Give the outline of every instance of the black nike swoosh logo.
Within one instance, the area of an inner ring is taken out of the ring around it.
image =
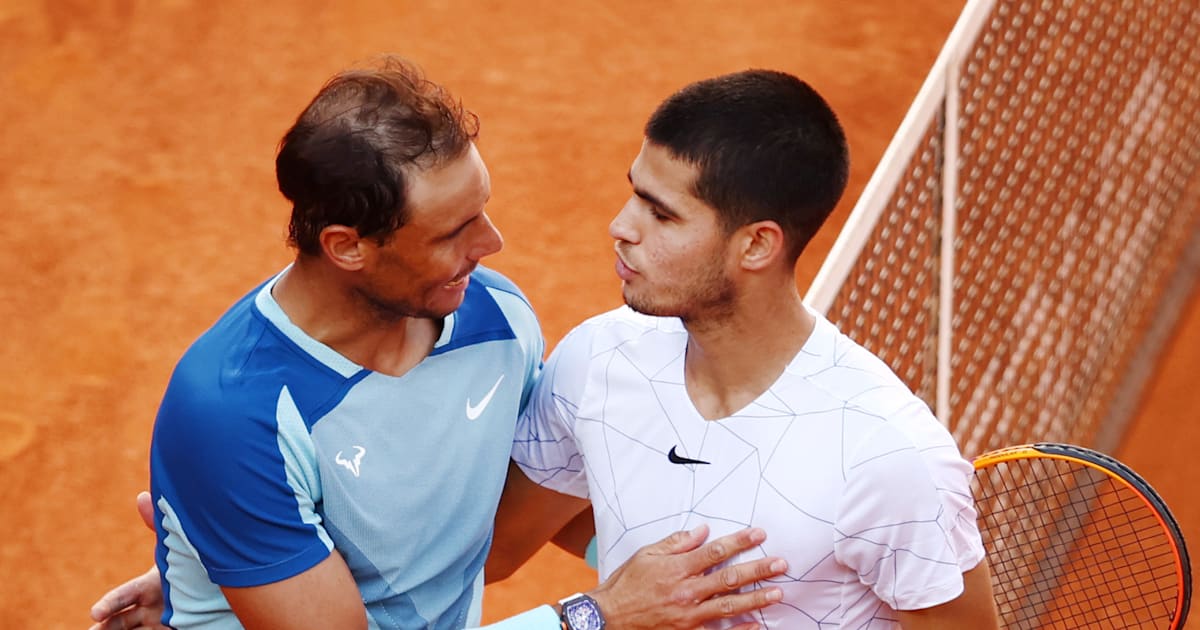
[[[671,463],[678,464],[710,464],[710,462],[682,457],[676,454],[676,446],[673,446],[668,454],[668,459]]]

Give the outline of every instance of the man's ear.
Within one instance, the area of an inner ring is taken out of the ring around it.
[[[769,220],[765,220],[748,224],[739,228],[736,239],[740,249],[738,252],[740,265],[746,270],[760,270],[776,264],[783,258],[786,252],[786,245],[784,232],[777,222]]]
[[[357,271],[362,269],[365,264],[369,248],[369,244],[361,238],[355,229],[347,226],[339,225],[331,225],[324,228],[319,235],[319,240],[324,255],[336,266],[347,271]]]

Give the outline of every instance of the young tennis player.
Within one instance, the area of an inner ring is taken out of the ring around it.
[[[946,429],[885,364],[802,304],[794,277],[797,257],[833,209],[847,182],[848,160],[845,136],[832,110],[811,87],[787,73],[753,70],[693,83],[661,103],[645,127],[645,140],[628,173],[633,195],[610,225],[626,307],[590,319],[572,331],[554,350],[521,420],[512,456],[526,476],[511,473],[499,517],[498,541],[489,570],[508,571],[590,504],[595,516],[600,577],[622,576],[619,566],[641,546],[673,530],[706,524],[719,534],[754,525],[771,533],[769,540],[740,558],[785,557],[787,574],[764,581],[785,591],[782,604],[711,622],[705,627],[726,628],[752,619],[771,629],[994,628],[998,624],[969,484],[973,470]]]

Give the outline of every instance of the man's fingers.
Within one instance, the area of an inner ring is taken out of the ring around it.
[[[708,536],[709,530],[707,525],[701,525],[689,531],[678,531],[659,541],[644,548],[645,552],[651,555],[669,555],[686,553],[692,551],[701,545]]]
[[[784,574],[788,568],[785,560],[778,558],[766,558],[724,567],[702,577],[696,578],[696,588],[705,598],[737,590],[743,587]]]
[[[133,605],[138,596],[134,586],[135,582],[129,582],[118,587],[105,594],[91,607],[90,614],[93,621],[102,622],[112,617],[119,611]],[[113,626],[118,628],[121,626]]]
[[[757,528],[746,528],[732,534],[718,538],[705,544],[698,549],[688,553],[687,564],[686,568],[691,575],[699,574],[731,558],[737,554],[755,547],[762,543],[766,537],[764,530]]]
[[[707,619],[720,618],[727,618],[748,613],[779,602],[782,598],[782,590],[777,587],[769,587],[742,593],[735,593],[723,595],[706,600],[699,604],[696,611],[699,618]],[[746,627],[755,627],[753,624]]]
[[[154,516],[154,510],[150,492],[142,491],[137,495],[136,502],[138,512],[143,522],[151,531],[155,531]]]
[[[779,558],[764,558],[725,567],[714,573],[724,590],[734,590],[753,583],[762,581],[782,575],[787,571],[788,567],[786,560]]]
[[[108,618],[92,626],[89,630],[130,630],[162,628],[159,618],[142,607],[135,607]]]
[[[133,610],[138,610],[148,603],[153,604],[157,598],[152,597],[159,584],[159,575],[157,567],[152,565],[150,569],[141,575],[128,581],[104,594],[91,608],[90,615],[93,620],[99,622],[115,617],[117,613],[132,606],[138,606]],[[116,629],[124,626],[107,626]]]
[[[89,628],[89,630],[129,630],[137,627],[137,622],[133,620],[129,619],[130,615],[136,613],[136,608],[129,611],[111,616],[98,622]]]

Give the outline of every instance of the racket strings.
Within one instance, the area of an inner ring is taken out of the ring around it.
[[[1174,611],[1178,589],[1173,547],[1157,516],[1134,490],[1099,471],[1060,459],[1032,458],[1005,461],[979,470],[975,478],[979,523],[993,572],[997,604],[1007,628],[1120,628],[1159,627]]]

